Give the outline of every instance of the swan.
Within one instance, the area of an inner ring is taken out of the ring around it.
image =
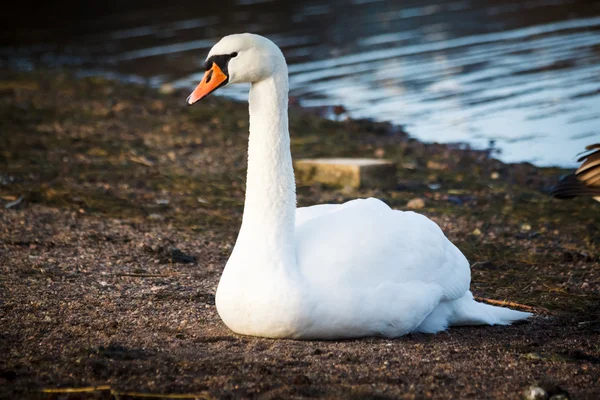
[[[234,247],[220,279],[216,294],[216,308],[223,322],[237,334],[272,338],[315,339],[329,340],[375,336],[394,338],[413,332],[438,333],[451,325],[507,324],[527,317],[531,314],[476,302],[470,290],[470,267],[466,258],[445,236],[437,224],[420,214],[393,210],[383,202],[374,198],[352,200],[342,204],[327,204],[296,208],[295,186],[288,128],[288,74],[286,62],[280,49],[266,37],[244,33],[225,36],[210,51],[204,65],[206,73],[186,101],[190,106],[224,85],[250,82],[249,101],[250,126],[245,201],[241,227]]]

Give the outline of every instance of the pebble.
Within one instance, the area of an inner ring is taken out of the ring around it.
[[[546,391],[540,387],[534,386],[530,386],[532,387],[527,388],[524,394],[524,398],[527,400],[544,400],[548,399],[548,395]]]
[[[159,92],[162,94],[172,94],[175,90],[174,86],[172,84],[166,83],[164,84],[162,84],[159,88]]]
[[[569,394],[563,389],[555,385],[546,383],[540,383],[539,386],[533,385],[529,387],[524,391],[523,396],[525,400],[569,400],[570,398]]]
[[[443,170],[447,169],[447,165],[432,160],[428,160],[426,165],[427,169],[438,170]]]
[[[420,209],[424,207],[425,207],[425,201],[421,198],[415,198],[408,201],[408,203],[406,205],[407,208],[412,209]]]
[[[148,214],[148,219],[153,220],[163,220],[166,218],[162,215],[157,213],[153,213],[149,215]]]

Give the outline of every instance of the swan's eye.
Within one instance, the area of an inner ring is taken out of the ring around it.
[[[234,52],[230,54],[230,57],[233,58],[237,56],[239,54],[236,52]]]

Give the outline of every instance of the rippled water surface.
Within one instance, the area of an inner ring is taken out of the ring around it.
[[[116,73],[128,79],[146,79],[152,84],[170,83],[192,89],[202,75],[202,63],[210,47],[223,35],[246,31],[267,35],[282,48],[289,64],[291,93],[302,105],[316,107],[343,105],[350,116],[387,120],[404,125],[410,134],[425,141],[466,142],[476,147],[487,147],[492,140],[502,152],[498,157],[506,161],[529,161],[539,165],[574,165],[575,156],[587,144],[600,140],[600,1],[580,0],[488,1],[475,0],[435,1],[348,0],[344,1],[260,1],[244,0],[216,2],[173,0],[169,1],[127,2],[127,6],[92,2],[85,7],[76,2],[43,8],[25,21],[17,21],[14,28],[4,32],[0,53],[3,63],[24,68],[40,65],[70,65],[90,72]],[[223,88],[221,94],[246,99],[247,86]]]

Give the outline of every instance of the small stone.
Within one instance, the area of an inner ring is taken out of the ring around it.
[[[442,163],[431,160],[428,160],[426,165],[427,169],[438,170],[443,170],[447,169],[447,165],[446,165]]]
[[[501,176],[500,175],[498,172],[492,172],[490,176],[492,180],[493,179],[495,180],[497,179]]]
[[[159,92],[166,95],[171,94],[175,91],[175,89],[173,85],[169,83],[164,83],[166,84],[162,84],[159,88]]]
[[[101,148],[97,147],[94,147],[87,151],[87,153],[90,157],[91,156],[103,157],[108,155],[108,152],[105,150]]]
[[[530,231],[532,228],[530,224],[526,224],[526,223],[521,225],[521,230],[526,231]]]
[[[546,400],[548,399],[548,395],[546,391],[540,387],[534,386],[530,386],[532,387],[527,388],[525,392],[524,393],[524,398],[527,400]]]
[[[543,360],[543,358],[540,354],[531,352],[530,353],[526,353],[523,357],[530,360]]]
[[[396,168],[395,163],[389,160],[381,159],[357,158],[321,158],[317,159],[305,159],[297,160],[294,165],[297,181],[302,184],[309,185],[316,183],[320,183],[340,187],[365,188],[392,189],[396,187]]]
[[[474,235],[478,236],[482,235],[482,233],[480,229],[479,228],[475,228],[472,233]]]
[[[156,220],[161,221],[165,219],[166,218],[162,215],[157,213],[153,213],[149,215],[148,214],[148,219],[152,220]]]
[[[120,112],[129,108],[131,108],[131,106],[128,102],[122,101],[117,101],[111,108],[113,112]]]
[[[425,207],[425,201],[421,198],[413,198],[415,199],[411,199],[406,205],[407,208],[412,209],[420,209],[424,207]]]

